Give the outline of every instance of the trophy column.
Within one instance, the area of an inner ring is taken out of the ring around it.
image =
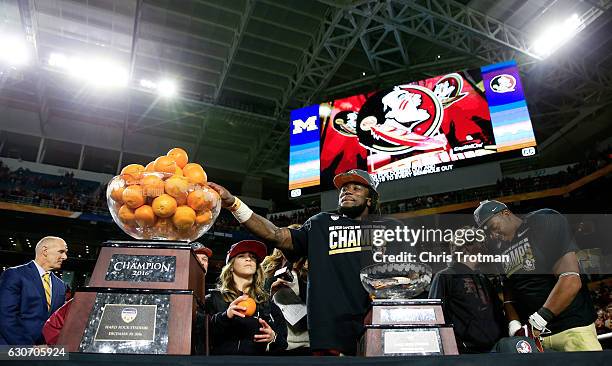
[[[190,355],[192,350],[194,322],[198,303],[204,302],[204,271],[188,244],[183,242],[143,241],[112,241],[104,244],[97,261],[89,286],[76,292],[72,305],[59,339],[59,344],[65,345],[70,352],[164,354]]]

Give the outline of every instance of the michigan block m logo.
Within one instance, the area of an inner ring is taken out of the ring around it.
[[[316,130],[317,129],[316,120],[317,116],[311,116],[305,121],[298,119],[293,121],[293,129],[292,134],[298,134],[303,132],[303,130],[310,131]]]

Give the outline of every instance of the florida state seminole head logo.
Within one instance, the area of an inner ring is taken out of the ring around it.
[[[492,91],[498,93],[504,93],[511,92],[515,91],[516,85],[516,78],[509,74],[502,74],[496,76],[492,78],[489,85]]]
[[[515,347],[518,353],[533,353],[531,345],[526,341],[524,340],[520,340],[520,341],[516,343]]]
[[[442,102],[444,108],[446,108],[454,103],[459,101],[469,94],[462,92],[463,86],[463,80],[462,76],[457,73],[452,73],[444,76],[437,81],[433,90],[433,92],[438,99]]]
[[[358,113],[354,111],[341,111],[334,116],[332,120],[332,125],[335,130],[339,133],[345,136],[352,137],[356,137],[357,133],[356,128],[356,124]]]
[[[443,107],[441,102],[431,90],[422,86],[414,85],[400,85],[390,90],[379,92],[368,99],[360,111],[357,121],[357,130],[360,143],[368,149],[393,154],[398,154],[416,150],[430,150],[444,147],[447,143],[446,138],[439,131],[443,115]]]

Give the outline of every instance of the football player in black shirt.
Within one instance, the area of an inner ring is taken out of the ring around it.
[[[576,255],[577,247],[565,217],[558,212],[550,209],[543,209],[529,213],[521,219],[512,213],[505,204],[497,201],[485,201],[473,212],[476,224],[487,232],[490,238],[499,242],[502,253],[510,258],[503,266],[504,307],[509,323],[509,335],[513,336],[525,324],[535,337],[540,337],[544,348],[560,351],[593,351],[602,349],[597,339],[594,323],[596,316],[587,286],[583,284]]]
[[[344,355],[356,354],[357,343],[364,330],[363,319],[369,308],[370,300],[367,292],[361,284],[359,273],[362,268],[372,263],[372,230],[385,227],[379,216],[373,215],[379,198],[374,181],[367,172],[360,170],[351,170],[334,177],[334,184],[339,190],[338,213],[322,212],[308,219],[300,229],[279,228],[267,219],[256,214],[226,189],[214,183],[208,184],[220,194],[223,207],[229,209],[237,219],[242,224],[251,232],[282,252],[289,261],[307,256],[309,261],[308,287],[307,292],[308,324],[311,348],[315,354]]]

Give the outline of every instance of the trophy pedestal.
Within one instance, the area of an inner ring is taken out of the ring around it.
[[[446,325],[443,314],[440,300],[418,299],[375,299],[371,311],[365,319],[366,331],[360,345],[360,354],[367,357],[376,356],[438,355],[457,355],[458,351],[452,327]]]
[[[204,271],[188,244],[181,242],[118,241],[105,243],[100,253],[88,287],[77,290],[57,344],[65,345],[69,352],[160,354],[191,355],[193,349],[196,313],[199,305],[204,302]]]

